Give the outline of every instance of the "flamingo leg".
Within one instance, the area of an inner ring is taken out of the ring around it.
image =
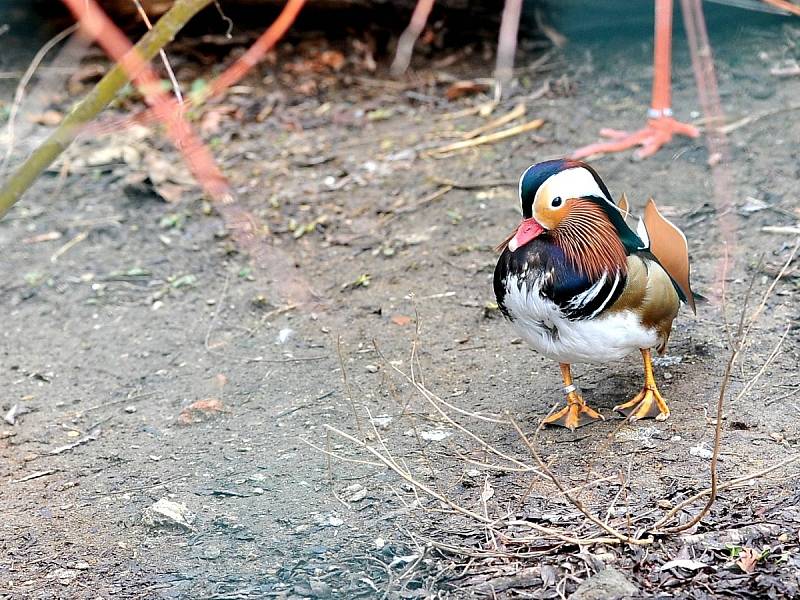
[[[692,138],[699,137],[699,131],[694,126],[677,121],[672,117],[671,100],[671,56],[673,0],[655,0],[655,26],[654,71],[651,106],[648,112],[648,121],[646,127],[633,133],[610,129],[601,129],[600,135],[611,139],[611,141],[594,143],[578,149],[572,154],[572,158],[578,159],[590,156],[622,151],[638,146],[642,146],[634,154],[635,158],[642,159],[653,155],[675,135],[681,135]]]

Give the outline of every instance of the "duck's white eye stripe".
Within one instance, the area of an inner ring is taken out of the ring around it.
[[[536,200],[538,200],[540,195],[544,195],[545,200],[558,196],[565,199],[594,196],[608,200],[590,171],[581,167],[574,167],[555,174],[548,178],[537,191]]]

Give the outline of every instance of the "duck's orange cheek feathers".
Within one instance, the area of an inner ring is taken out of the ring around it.
[[[509,250],[513,252],[518,248],[523,246],[531,241],[543,232],[544,228],[533,218],[524,219],[520,224],[514,236],[510,241],[508,245]]]

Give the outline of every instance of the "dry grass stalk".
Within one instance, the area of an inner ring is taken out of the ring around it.
[[[547,475],[563,496],[589,520],[619,541],[634,545],[648,545],[653,542],[653,538],[636,539],[624,534],[613,527],[610,526],[594,515],[587,509],[580,499],[572,495],[560,480],[544,462],[541,458],[536,447],[536,441],[539,433],[544,424],[544,419],[541,420],[534,435],[533,441],[529,440],[514,418],[509,415],[509,421],[520,437],[541,469]]]
[[[349,379],[343,356],[341,345],[341,336],[337,336],[336,343],[337,353],[340,365],[344,387],[347,395],[347,399],[350,404],[359,434],[364,438],[364,433],[359,416]]]
[[[465,133],[461,134],[461,139],[466,140],[471,139],[509,123],[520,117],[525,116],[526,108],[524,103],[519,103],[511,110],[505,114]]]
[[[702,509],[692,519],[678,526],[664,529],[660,529],[677,511],[671,512],[656,524],[655,529],[659,534],[676,534],[687,530],[697,525],[710,510],[714,503],[719,489],[717,467],[721,446],[724,400],[734,366],[745,345],[754,324],[764,309],[776,286],[794,259],[800,246],[800,239],[798,239],[783,266],[764,293],[760,302],[747,321],[745,321],[748,301],[755,278],[754,274],[745,297],[732,349],[722,379],[717,400],[715,426],[714,443],[710,467],[711,483],[707,493],[708,499]],[[766,362],[768,364],[774,358],[783,340],[783,336]],[[756,375],[755,380],[763,373],[763,367]],[[724,291],[723,292],[723,315],[725,314]],[[752,385],[746,385],[743,391],[751,389]],[[741,398],[744,394],[740,394],[737,399]]]
[[[6,152],[0,170],[0,178],[4,177],[8,164],[14,149],[15,141],[15,128],[16,118],[23,101],[27,87],[44,58],[50,50],[77,30],[80,24],[75,23],[57,34],[45,43],[36,53],[17,85],[6,125],[7,143]]]
[[[159,54],[173,88],[176,99],[179,104],[183,105],[183,96],[178,82],[164,49],[163,48],[159,50]],[[139,0],[133,0],[137,10],[148,30],[152,30],[152,24],[144,8]]]
[[[430,150],[429,154],[435,156],[441,156],[453,152],[503,140],[520,134],[539,129],[544,123],[544,119],[535,119],[528,122],[493,133],[481,136],[468,140],[456,142]]]

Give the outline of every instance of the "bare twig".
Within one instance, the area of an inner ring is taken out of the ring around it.
[[[492,130],[507,124],[524,115],[526,111],[525,103],[519,103],[511,110],[505,114],[461,135],[463,140],[471,139]]]
[[[343,462],[347,462],[351,463],[379,467],[386,463],[380,463],[350,458],[333,452],[317,445],[304,438],[300,437],[300,441],[312,448],[331,458],[334,458]]]
[[[359,432],[362,437],[364,437],[364,433],[356,405],[344,360],[341,345],[341,336],[339,335],[336,340],[336,348],[342,374],[342,378],[348,400]]]
[[[24,97],[26,89],[42,61],[50,50],[78,29],[79,25],[76,23],[57,34],[47,42],[37,51],[28,67],[22,76],[17,86],[12,104],[9,113],[6,127],[7,145],[6,151],[0,171],[0,180],[4,177],[7,166],[14,149],[15,135],[15,128],[16,118]]]
[[[39,176],[71,143],[84,125],[97,115],[109,103],[128,80],[125,67],[119,62],[108,72],[88,95],[64,119],[56,129],[11,176],[0,192],[0,217],[6,214],[11,207]],[[144,61],[150,60],[183,26],[193,16],[203,8],[211,0],[177,0],[173,6],[139,42],[136,46],[137,55]]]
[[[776,470],[780,469],[793,463],[800,460],[800,454],[764,469],[721,484],[717,488],[718,492],[733,488],[749,481],[761,478]],[[671,520],[676,514],[703,497],[711,494],[712,488],[707,488],[682,501],[676,505],[660,519],[656,522],[654,531],[658,533],[658,529]]]
[[[472,139],[452,143],[431,150],[429,153],[433,155],[441,155],[460,150],[503,140],[520,134],[539,129],[544,123],[543,119],[534,119],[534,120],[490,134],[480,136]]]
[[[159,52],[161,59],[172,85],[175,96],[179,104],[183,105],[183,98],[179,84],[166,54],[165,50],[162,47]],[[148,30],[152,30],[152,25],[148,16],[144,8],[141,4],[140,0],[132,0]]]
[[[54,469],[47,470],[37,471],[19,479],[13,480],[9,483],[21,483],[51,475],[59,471]]]
[[[439,406],[440,398],[429,391],[413,379],[406,373],[390,362],[385,359],[378,348],[376,342],[372,340],[377,352],[392,369],[403,377],[417,389],[442,418],[451,425],[480,444],[482,448],[501,458],[526,470],[538,472],[536,469],[521,461],[500,451],[477,435],[454,420]]]
[[[633,545],[648,545],[653,542],[653,538],[635,539],[621,532],[607,524],[595,516],[586,507],[581,500],[572,495],[560,480],[544,462],[539,455],[535,445],[536,436],[539,432],[545,420],[541,421],[534,437],[534,441],[529,440],[516,421],[513,417],[509,415],[509,421],[541,469],[550,479],[568,501],[593,523],[618,540]]]
[[[721,133],[728,134],[740,128],[762,119],[786,112],[800,110],[800,104],[794,104],[771,110],[749,115],[732,123],[719,127]]]
[[[424,492],[434,498],[445,504],[457,512],[483,523],[493,523],[494,521],[461,506],[454,502],[450,499],[413,478],[410,474],[396,464],[391,458],[384,456],[381,452],[352,436],[330,425],[324,424],[325,428],[355,444],[376,457],[379,461],[402,477],[406,481]]]
[[[744,300],[737,329],[735,344],[728,359],[720,386],[717,402],[714,441],[710,467],[711,483],[708,493],[708,500],[698,514],[687,522],[675,527],[659,530],[658,533],[675,534],[694,527],[709,512],[715,501],[719,489],[717,467],[721,445],[724,399],[730,380],[734,365],[745,344],[749,334],[756,320],[763,310],[774,289],[794,259],[800,245],[799,238],[782,268],[765,291],[759,304],[753,312],[745,326],[745,320],[748,302],[755,278],[755,272]],[[665,517],[659,521],[656,528],[666,523],[668,519]],[[778,350],[784,338],[781,338],[774,352]],[[770,356],[768,363],[774,357]]]

